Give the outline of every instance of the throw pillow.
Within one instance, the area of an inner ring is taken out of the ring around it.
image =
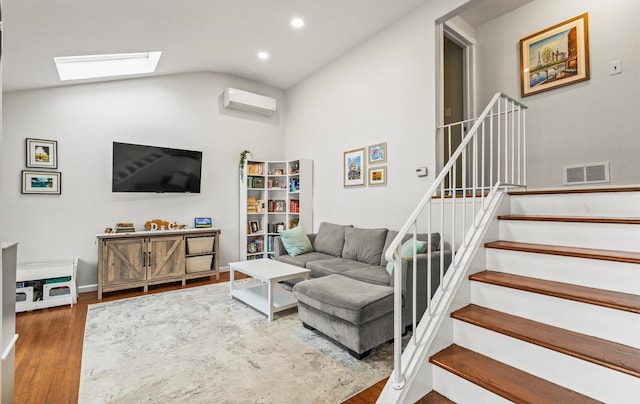
[[[345,240],[345,228],[350,226],[340,225],[324,222],[322,222],[319,227],[314,243],[314,247],[315,251],[338,257],[340,257],[342,253]]]
[[[280,237],[285,248],[288,254],[292,256],[299,255],[313,251],[312,245],[306,233],[301,225],[299,225],[291,229],[279,232]]]
[[[342,258],[349,259],[373,265],[380,265],[381,257],[385,240],[386,239],[387,229],[364,229],[349,227],[345,229],[345,240],[342,252]]]
[[[400,250],[402,258],[408,258],[413,257],[413,237],[402,244]],[[416,243],[416,253],[421,254],[419,253],[424,253],[427,249],[427,242],[418,240]],[[392,276],[394,261],[388,261],[386,265],[386,269],[390,276]]]

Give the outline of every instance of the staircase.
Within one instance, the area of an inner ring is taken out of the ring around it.
[[[432,392],[418,402],[493,403],[509,402],[524,403],[636,403],[640,402],[640,188],[626,188],[565,191],[511,192],[506,203],[509,214],[497,215],[499,240],[484,243],[486,268],[470,268],[468,294],[471,303],[451,312],[453,342],[429,357]]]

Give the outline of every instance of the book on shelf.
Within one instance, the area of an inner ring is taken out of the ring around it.
[[[289,212],[292,213],[299,213],[300,211],[300,201],[298,200],[293,200],[293,199],[289,201]]]
[[[257,200],[255,197],[250,196],[248,197],[247,198],[247,212],[250,213],[258,213]]]
[[[263,177],[259,177],[249,176],[247,180],[247,183],[249,188],[260,189],[264,189],[264,179]]]
[[[253,163],[251,162],[247,164],[247,168],[246,170],[248,175],[263,175],[264,168],[264,164],[260,163]]]
[[[300,189],[300,184],[299,179],[295,178],[290,178],[289,183],[289,192],[293,193],[294,192],[298,192]]]

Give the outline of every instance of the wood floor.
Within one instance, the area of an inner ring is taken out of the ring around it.
[[[15,390],[15,403],[47,403],[56,404],[77,403],[86,313],[89,304],[97,303],[97,292],[81,293],[77,304],[72,307],[65,306],[16,314],[16,332],[19,336],[16,347]],[[375,402],[384,384],[378,383],[349,400],[348,402],[364,404]],[[106,301],[144,295],[141,288],[136,290],[105,293],[102,301]],[[198,279],[189,281],[186,287],[192,287],[229,280],[229,273],[225,272],[220,274],[220,280],[216,282],[215,277]],[[149,293],[155,293],[182,288],[179,283],[150,287]]]

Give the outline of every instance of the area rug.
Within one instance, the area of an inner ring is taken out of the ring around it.
[[[359,361],[348,354],[344,349],[318,333],[304,328],[299,320],[295,309],[276,314],[274,321],[268,322],[266,316],[235,299],[229,298],[229,283],[221,283],[90,305],[86,322],[79,394],[79,403],[162,403],[173,402],[208,403],[338,403],[389,375],[392,369],[393,343],[384,344],[373,351],[369,357]]]

